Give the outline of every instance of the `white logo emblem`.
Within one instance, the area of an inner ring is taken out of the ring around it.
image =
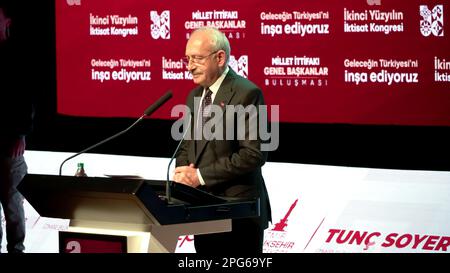
[[[241,56],[238,60],[232,55],[230,57],[229,64],[232,69],[239,75],[243,77],[248,78],[248,56],[246,55]]]
[[[440,36],[440,37],[444,36],[443,19],[444,18],[443,11],[443,5],[436,5],[431,12],[427,5],[420,5],[420,15],[424,18],[420,22],[420,30],[423,36],[427,37],[432,34],[435,36]]]
[[[151,11],[150,14],[150,18],[153,23],[151,25],[151,35],[153,39],[170,39],[170,11],[166,10],[161,13],[161,15],[158,15],[157,11]]]

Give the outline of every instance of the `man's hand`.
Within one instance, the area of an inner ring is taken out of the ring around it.
[[[175,182],[184,184],[188,186],[194,187],[194,188],[199,186],[200,184],[199,177],[198,179],[197,172],[197,168],[195,168],[194,164],[190,164],[189,166],[184,166],[175,168],[175,173],[173,179]]]

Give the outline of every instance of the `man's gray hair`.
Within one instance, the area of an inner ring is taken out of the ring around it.
[[[213,51],[224,50],[226,55],[226,64],[228,64],[230,57],[231,49],[229,41],[224,33],[217,29],[218,28],[208,27],[202,27],[197,29],[192,33],[201,32],[206,32],[211,39],[213,46]]]

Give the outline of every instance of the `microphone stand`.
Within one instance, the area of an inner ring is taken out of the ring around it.
[[[85,149],[69,157],[62,162],[59,169],[59,176],[61,176],[62,172],[62,168],[65,163],[66,162],[71,159],[79,155],[97,147],[121,135],[127,132],[128,131],[143,119],[146,115],[144,113],[139,119],[134,122],[134,123],[124,130],[104,140]]]
[[[92,149],[105,143],[127,132],[128,131],[138,123],[146,116],[149,116],[168,100],[172,97],[172,92],[173,91],[169,90],[153,104],[147,108],[141,116],[141,117],[136,120],[133,124],[124,130],[104,140],[85,149],[69,157],[62,162],[59,169],[59,176],[61,176],[62,170],[64,163],[73,158]]]
[[[169,177],[170,167],[181,145],[187,133],[190,129],[191,121],[191,115],[189,115],[189,122],[187,128],[177,146],[170,160],[167,168],[166,185],[166,199],[168,204],[172,204],[171,199],[171,193],[172,181],[170,181]]]

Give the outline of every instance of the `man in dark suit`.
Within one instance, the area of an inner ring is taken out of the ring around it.
[[[200,137],[194,133],[195,137],[185,138],[177,155],[176,167],[173,181],[201,189],[218,196],[244,198],[260,198],[260,217],[232,220],[232,232],[201,235],[196,235],[194,242],[197,253],[209,254],[214,253],[246,253],[253,254],[262,252],[264,231],[271,219],[270,204],[261,171],[267,157],[267,152],[261,150],[261,139],[254,123],[259,122],[258,111],[253,114],[225,113],[232,106],[254,107],[259,110],[258,106],[265,105],[262,91],[250,81],[236,74],[228,65],[230,54],[230,46],[228,40],[224,34],[215,28],[201,28],[193,32],[188,40],[185,53],[187,69],[192,73],[194,83],[200,85],[191,91],[187,99],[187,105],[191,112],[191,130],[196,133],[201,132],[205,133],[206,129],[219,130],[218,126],[223,126],[219,137],[212,138],[204,135]],[[237,131],[244,125],[245,138],[225,132],[233,128]],[[210,117],[212,106],[223,110],[218,119]],[[213,119],[217,122],[211,127],[206,124]],[[245,124],[237,122],[242,116],[245,120]],[[199,106],[195,107],[195,102],[199,102]],[[254,138],[250,136],[257,134]]]

